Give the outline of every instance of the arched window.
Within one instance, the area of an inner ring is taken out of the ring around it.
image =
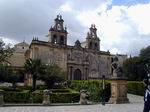
[[[70,77],[70,80],[72,80],[72,71],[73,67],[71,65],[69,69],[70,69],[70,75],[69,73]]]
[[[74,74],[74,80],[81,80],[82,79],[81,75],[82,77],[81,72],[81,70],[79,69],[77,69],[75,70],[73,76]]]
[[[60,39],[60,44],[64,44],[64,36],[61,36]]]
[[[89,47],[91,50],[92,48],[92,42],[90,42]]]
[[[95,43],[95,50],[97,50],[97,43]]]
[[[52,43],[56,44],[57,42],[57,36],[55,35],[53,35],[53,39]]]
[[[57,26],[58,31],[59,30],[61,30],[61,25],[59,23]]]

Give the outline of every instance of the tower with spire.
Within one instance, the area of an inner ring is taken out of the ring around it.
[[[95,24],[92,24],[90,28],[89,27],[89,32],[87,33],[86,42],[87,45],[86,46],[88,49],[93,50],[99,51],[100,49],[100,40],[98,36],[97,35],[97,27],[96,29]]]
[[[68,32],[67,34],[67,30],[66,26],[65,28],[63,24],[64,20],[63,20],[61,15],[57,15],[56,19],[53,20],[55,21],[54,26],[50,26],[52,27],[49,29],[49,35],[48,33],[49,41],[50,42],[53,44],[63,45],[67,45],[67,36]]]

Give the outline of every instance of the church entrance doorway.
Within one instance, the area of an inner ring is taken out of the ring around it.
[[[81,80],[81,70],[80,69],[76,69],[74,72],[74,80]]]

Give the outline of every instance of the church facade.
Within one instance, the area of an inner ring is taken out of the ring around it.
[[[91,25],[87,34],[85,42],[82,42],[82,43],[78,40],[76,41],[74,45],[70,46],[71,45],[67,45],[68,34],[67,29],[64,25],[64,20],[63,20],[61,15],[58,15],[54,21],[55,22],[53,26],[49,29],[48,37],[48,41],[42,41],[37,39],[39,38],[33,38],[28,50],[27,49],[26,55],[28,58],[35,59],[41,59],[41,61],[45,64],[57,64],[66,74],[66,76],[65,76],[67,80],[81,80],[96,79],[100,79],[104,74],[107,79],[111,76],[112,70],[111,66],[112,60],[113,55],[108,51],[101,51],[100,48],[100,40],[98,36],[97,35],[97,30],[95,26],[96,25]],[[122,65],[125,60],[126,60],[127,56],[128,55],[118,55],[118,57]]]

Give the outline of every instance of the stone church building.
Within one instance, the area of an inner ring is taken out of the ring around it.
[[[70,46],[71,45],[67,45],[67,39],[70,38],[66,35],[68,34],[67,29],[64,25],[64,20],[63,20],[61,15],[57,15],[56,19],[54,19],[54,24],[49,30],[48,37],[48,41],[42,41],[37,39],[39,38],[34,38],[28,48],[24,54],[24,58],[41,59],[42,62],[46,64],[56,64],[62,68],[62,69],[66,74],[66,79],[71,80],[80,80],[97,79],[101,78],[103,74],[104,75],[108,78],[111,76],[112,70],[111,66],[112,60],[113,55],[108,51],[101,51],[100,48],[100,39],[97,34],[97,28],[93,25],[89,28],[89,32],[87,29],[87,35],[85,35],[85,42],[81,42],[77,40],[74,45]],[[118,55],[119,60],[122,65],[125,60],[126,60],[127,56],[128,55]]]
[[[48,64],[56,64],[62,68],[66,73],[66,79],[71,80],[79,80],[96,79],[101,78],[103,74],[104,75],[108,78],[110,77],[111,73],[111,68],[112,56],[109,51],[105,52],[100,50],[100,40],[98,36],[97,35],[97,30],[95,26],[96,25],[91,25],[88,32],[87,33],[85,42],[81,43],[78,39],[73,46],[67,45],[68,34],[67,29],[64,25],[64,20],[63,20],[61,15],[57,15],[56,19],[54,20],[54,24],[49,30],[48,36],[49,40],[47,42],[45,41],[38,40],[38,38],[33,38],[32,42],[31,42],[28,53],[30,58],[35,59],[37,58],[42,60],[43,63]],[[122,64],[125,59],[126,59],[126,55],[118,55],[118,56],[121,61]]]

